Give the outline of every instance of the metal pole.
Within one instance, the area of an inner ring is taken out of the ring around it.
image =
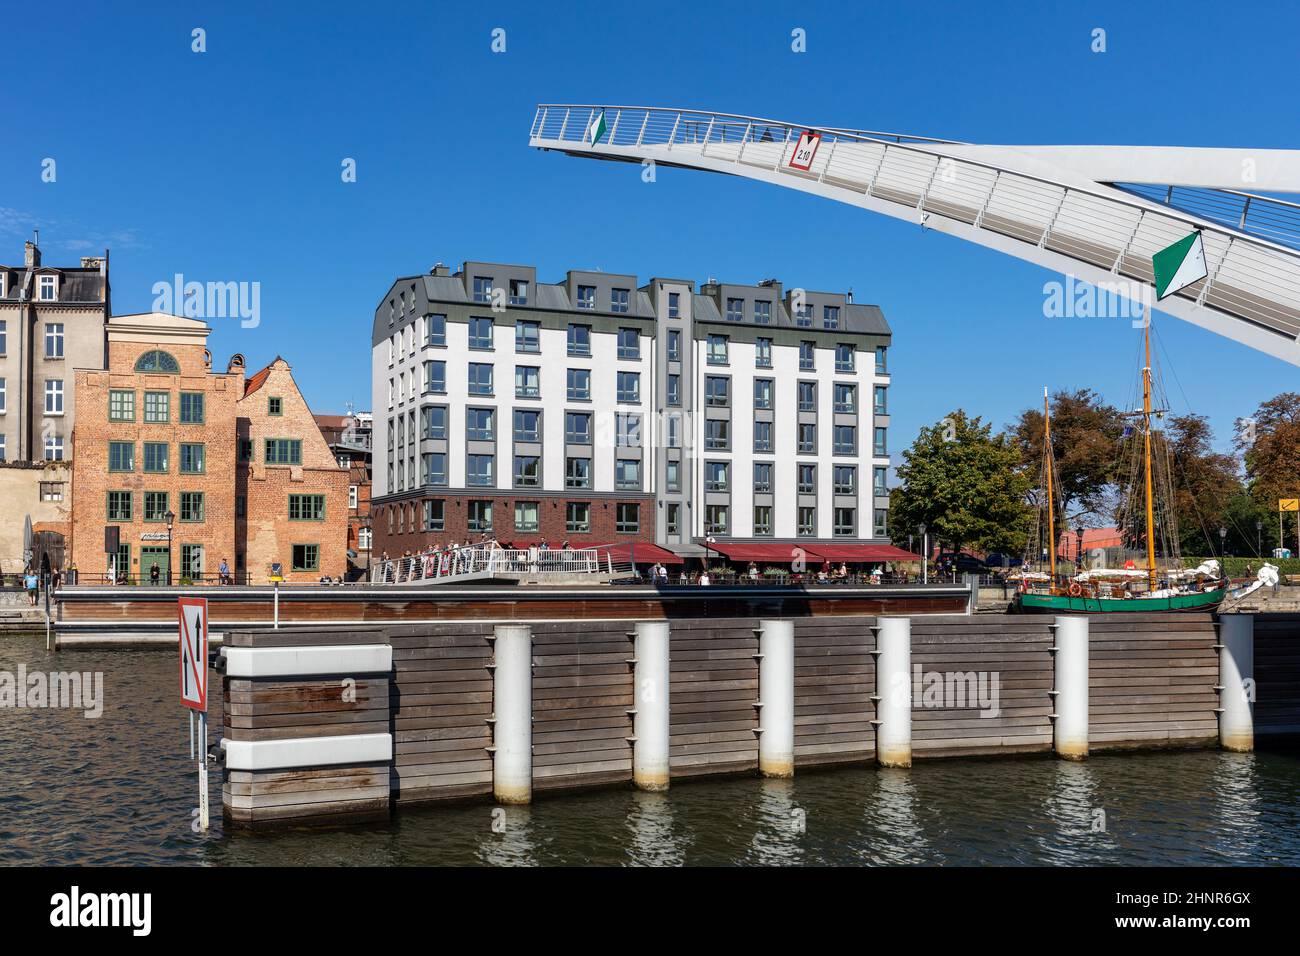
[[[194,710],[187,708],[189,727],[190,759],[194,759],[195,755],[195,729]]]
[[[928,555],[929,551],[928,542],[928,530],[923,536],[923,558],[922,562],[923,578],[923,584],[928,584]]]
[[[876,649],[873,653],[876,671],[876,691],[873,697],[876,707],[876,717],[872,722],[876,730],[876,760],[883,767],[909,768],[912,762],[911,729],[912,695],[910,617],[880,617],[874,628],[876,636]]]
[[[1224,614],[1220,620],[1218,653],[1219,651],[1219,733],[1221,746],[1229,751],[1249,752],[1254,750],[1253,712],[1254,692],[1253,665],[1253,614]]]
[[[1089,754],[1089,620],[1082,616],[1056,616],[1054,625],[1054,690],[1050,692],[1054,701],[1054,750],[1058,756],[1071,760],[1084,760]]]
[[[634,651],[634,677],[636,688],[633,733],[633,782],[638,789],[652,791],[668,790],[670,779],[670,628],[666,621],[636,623]]]
[[[277,581],[273,583],[274,591],[274,612],[273,625],[274,629],[279,629],[279,612],[278,608],[279,604],[279,582]]]
[[[509,804],[525,804],[531,802],[532,768],[532,652],[531,626],[526,625],[497,625],[494,629],[495,652],[494,659],[493,719],[493,792],[497,802]]]
[[[199,821],[201,830],[205,831],[209,830],[209,807],[207,757],[208,744],[207,727],[207,715],[205,711],[199,713],[199,735],[201,747],[198,755],[199,789],[200,787]],[[206,660],[201,664],[206,668],[207,664]]]
[[[766,620],[759,623],[759,769],[762,776],[784,778],[794,775],[794,641],[793,622],[788,620]]]

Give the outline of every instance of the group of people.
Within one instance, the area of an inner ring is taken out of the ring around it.
[[[398,583],[463,573],[479,569],[478,565],[495,570],[553,570],[561,560],[571,557],[574,550],[567,539],[556,549],[545,539],[527,548],[508,549],[497,539],[485,534],[478,543],[469,540],[431,547],[415,552],[408,550],[400,557],[390,558],[385,551],[379,559],[379,582]],[[516,552],[508,557],[504,554],[508,550]]]
[[[30,605],[34,607],[38,604],[41,584],[41,575],[35,567],[28,567],[23,574],[23,587]],[[50,593],[56,592],[63,582],[63,575],[60,567],[56,565],[48,572],[47,587]]]

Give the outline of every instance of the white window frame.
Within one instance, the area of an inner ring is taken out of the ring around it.
[[[45,383],[45,414],[61,416],[64,414],[64,391],[62,379],[47,379]],[[51,408],[51,398],[57,398],[57,409]]]
[[[46,322],[44,328],[45,359],[63,359],[65,353],[64,322]],[[53,342],[57,347],[57,354],[51,354],[50,347]]]
[[[42,274],[38,276],[38,296],[37,301],[47,302],[58,301],[58,278],[57,274]],[[46,295],[47,287],[52,294]]]

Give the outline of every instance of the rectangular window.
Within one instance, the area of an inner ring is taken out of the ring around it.
[[[466,484],[472,486],[489,486],[493,485],[494,456],[473,454],[467,456],[466,475]]]
[[[6,452],[6,436],[0,433],[0,462],[7,461]]]
[[[833,454],[838,455],[856,455],[857,451],[856,434],[856,426],[836,425],[834,429],[834,439]]]
[[[492,502],[488,500],[472,500],[467,503],[467,527],[470,532],[489,532],[493,530],[492,507]]]
[[[876,374],[888,374],[886,347],[881,346],[876,349],[875,356],[875,370]]]
[[[754,509],[753,526],[753,535],[758,536],[769,536],[773,535],[772,512],[772,507],[768,505],[756,505]]]
[[[536,501],[516,501],[514,508],[514,528],[516,532],[538,532],[540,525],[540,503]]]
[[[279,417],[283,415],[283,399],[278,396],[269,396],[267,402],[267,411],[269,416],[275,417]]]
[[[293,544],[292,549],[292,563],[291,567],[293,571],[309,571],[313,572],[319,570],[319,546],[315,544]]]
[[[426,314],[424,318],[424,344],[428,346],[446,346],[446,316],[442,314]]]
[[[568,444],[592,444],[592,418],[591,413],[566,412],[566,420],[565,439]]]
[[[107,496],[107,521],[131,521],[133,517],[133,492],[124,490],[122,491],[108,491]]]
[[[493,277],[474,276],[473,279],[473,286],[472,291],[473,297],[473,301],[482,303],[491,301],[493,288]]]
[[[129,390],[111,389],[109,395],[109,421],[135,421],[135,390]]]
[[[887,467],[877,466],[873,468],[873,494],[877,496],[888,496]]]
[[[521,442],[541,442],[540,421],[540,411],[528,409],[521,409],[514,412],[514,440]]]
[[[878,427],[874,428],[873,455],[884,457],[888,454],[887,447],[887,429],[884,427]]]
[[[596,289],[594,286],[580,285],[577,288],[577,309],[594,310],[596,306]]]
[[[840,495],[856,495],[856,476],[857,470],[855,466],[836,465],[833,469],[833,485],[834,493]]]
[[[807,494],[816,493],[816,466],[811,464],[799,464],[797,467],[797,492]]]
[[[269,465],[301,465],[302,461],[301,452],[302,440],[290,439],[265,439],[264,454],[265,463]]]
[[[705,421],[705,448],[709,450],[730,450],[730,422],[723,419],[710,419]]]
[[[179,473],[184,474],[202,474],[205,470],[205,445],[201,443],[181,443],[179,447]],[[301,441],[297,442],[299,450],[299,459],[301,456]]]
[[[423,522],[425,531],[439,532],[445,530],[445,501],[441,499],[431,499],[423,502]]]
[[[680,406],[682,403],[681,388],[681,375],[674,373],[667,374],[666,403],[671,406]]]
[[[856,508],[838,507],[833,510],[833,535],[838,536],[854,536],[856,532]]]
[[[7,355],[7,321],[0,319],[0,356]],[[4,285],[4,277],[0,274],[0,293],[7,292]]]
[[[55,301],[57,298],[57,287],[58,277],[55,275],[41,275],[39,278],[39,284],[38,299],[41,301]]]
[[[438,361],[427,361],[423,362],[424,380],[424,391],[432,393],[446,393],[446,361]]]
[[[755,358],[755,366],[758,368],[772,368],[772,350],[773,340],[769,338],[761,337],[756,339]]]
[[[592,466],[590,458],[566,457],[565,487],[573,489],[586,489],[591,487],[590,471]]]
[[[815,412],[817,408],[816,393],[816,382],[800,381],[797,388],[798,400],[798,411],[803,412]]]
[[[766,325],[771,324],[771,309],[772,305],[771,301],[761,300],[754,301],[754,309],[755,323]]]
[[[621,403],[640,403],[640,373],[619,371],[617,375],[617,401]]]
[[[856,397],[856,384],[834,383],[834,411],[840,413],[856,413],[857,408]]]
[[[169,404],[170,394],[166,392],[146,391],[144,395],[144,422],[149,423],[165,423],[169,421]]]
[[[468,372],[468,393],[474,395],[493,395],[493,368],[492,364],[476,363],[469,363]]]
[[[772,479],[773,465],[769,462],[755,462],[753,469],[754,474],[753,477],[754,491],[760,493],[772,493]]]
[[[717,335],[709,335],[707,339],[707,362],[711,365],[728,365],[728,350],[729,340],[727,336]]]
[[[44,457],[46,461],[60,461],[64,460],[64,439],[60,436],[50,435],[46,437],[44,444]]]
[[[802,328],[810,328],[812,325],[812,306],[805,304],[795,307],[795,316],[796,326]]]
[[[64,355],[64,323],[45,323],[45,359],[62,359]]]
[[[671,413],[664,416],[663,423],[666,446],[670,448],[681,448],[682,417],[681,413]]]
[[[514,486],[529,488],[541,486],[541,460],[539,456],[525,455],[517,455],[514,459]]]
[[[473,349],[493,349],[493,319],[484,317],[471,317],[469,321],[468,342],[469,347]]]
[[[773,405],[774,379],[755,379],[753,405],[755,409],[771,409]]]
[[[801,341],[799,355],[799,366],[800,370],[815,370],[815,343],[810,341]]]
[[[164,521],[168,508],[168,492],[145,491],[143,496],[144,502],[144,509],[143,520],[147,522],[159,522]]]
[[[800,536],[816,536],[816,508],[809,506],[800,506],[797,510],[797,524],[796,533]]]
[[[587,369],[567,369],[567,396],[569,401],[591,401],[591,390],[590,386],[591,372]]]
[[[680,534],[680,504],[676,503],[668,503],[666,507],[666,520],[665,522],[666,534],[671,535],[675,535]]]
[[[744,309],[744,300],[741,298],[728,298],[726,302],[726,321],[739,322],[743,321]]]
[[[801,454],[816,454],[816,425],[809,423],[799,423],[798,429],[797,452]]]
[[[620,328],[618,332],[617,345],[617,356],[619,360],[640,360],[639,334],[637,329]]]
[[[288,499],[288,518],[292,521],[323,521],[325,517],[325,496],[314,494],[289,494]]]
[[[528,280],[514,279],[509,280],[509,304],[514,305],[527,305],[529,286]]]
[[[666,462],[665,473],[665,478],[666,490],[672,492],[676,492],[680,491],[681,485],[681,463],[676,460],[670,460]]]
[[[204,518],[204,492],[182,491],[180,495],[180,521],[185,522],[202,522]]]
[[[823,324],[825,329],[830,330],[837,330],[839,327],[840,307],[827,305],[823,307]]]
[[[567,502],[566,507],[566,532],[573,533],[590,533],[590,504],[586,502]]]
[[[109,442],[109,472],[130,472],[134,470],[134,456],[135,444],[130,442]]]
[[[421,429],[423,437],[427,439],[446,439],[448,434],[447,423],[447,408],[443,406],[426,406],[421,411]]]
[[[540,353],[540,323],[534,321],[518,320],[515,325],[515,347],[517,352],[532,353]]]
[[[636,503],[619,502],[616,508],[616,533],[627,534],[639,533],[640,523],[640,506]]]
[[[4,377],[0,377],[0,412],[5,412],[7,399],[6,394],[6,380]]]
[[[668,317],[673,319],[680,318],[680,294],[676,292],[670,292],[668,295]]]
[[[64,482],[43,482],[39,482],[39,500],[46,502],[58,502],[64,499]]]
[[[769,452],[773,451],[772,423],[765,421],[755,421],[753,426],[754,430],[754,452]]]
[[[680,361],[681,357],[681,333],[677,330],[669,330],[667,340],[667,359],[670,361]]]
[[[705,487],[706,491],[726,492],[729,487],[729,462],[708,461],[705,466]]]
[[[168,443],[144,442],[143,447],[143,471],[149,473],[166,473],[168,469]]]
[[[713,504],[705,506],[705,534],[718,534],[727,535],[729,531],[729,510],[726,505]]]
[[[635,448],[641,446],[641,415],[621,413],[616,415],[616,446],[620,447]]]
[[[855,371],[855,350],[853,345],[842,343],[836,346],[836,371],[850,373]]]
[[[705,382],[706,388],[706,405],[716,407],[729,407],[730,403],[729,392],[730,378],[715,376],[706,376]]]
[[[629,304],[630,290],[625,288],[615,288],[611,290],[611,312],[616,313],[627,313],[629,310]]]
[[[442,452],[424,453],[421,460],[422,473],[422,481],[423,485],[444,486],[448,485],[447,466],[447,454]]]
[[[517,398],[540,398],[540,368],[528,366],[515,366],[515,393]]]
[[[883,415],[887,414],[887,388],[884,386],[874,386],[874,401],[873,410],[876,415]]]
[[[568,354],[572,356],[591,356],[591,325],[569,324],[567,331],[567,346]]]
[[[59,379],[50,379],[45,381],[45,413],[50,414],[62,414],[64,409],[64,396],[63,381]]]
[[[200,392],[180,392],[180,423],[185,424],[203,424],[205,419],[205,394]]]
[[[615,480],[616,488],[620,490],[637,490],[641,489],[640,470],[641,464],[639,460],[631,459],[616,459]]]
[[[873,534],[874,537],[886,537],[888,533],[888,510],[881,508],[874,509]]]

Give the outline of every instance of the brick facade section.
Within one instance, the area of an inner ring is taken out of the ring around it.
[[[477,493],[452,493],[377,502],[372,509],[373,553],[378,558],[399,556],[408,551],[481,540],[482,532],[469,532],[467,521],[467,501],[493,501],[493,536],[504,545],[527,545],[544,539],[554,548],[566,540],[575,548],[629,541],[653,543],[655,539],[655,500],[653,496],[599,497],[595,498],[531,496],[525,493],[493,495]],[[539,531],[517,533],[514,526],[514,504],[518,501],[539,501]],[[588,502],[590,506],[590,533],[572,533],[565,530],[566,503],[570,501]],[[616,532],[616,506],[619,502],[640,504],[639,532],[632,534]],[[421,531],[424,500],[445,500],[445,528],[439,532]],[[399,509],[407,513],[399,520]],[[391,514],[393,531],[388,531]],[[415,517],[414,530],[409,519]]]

